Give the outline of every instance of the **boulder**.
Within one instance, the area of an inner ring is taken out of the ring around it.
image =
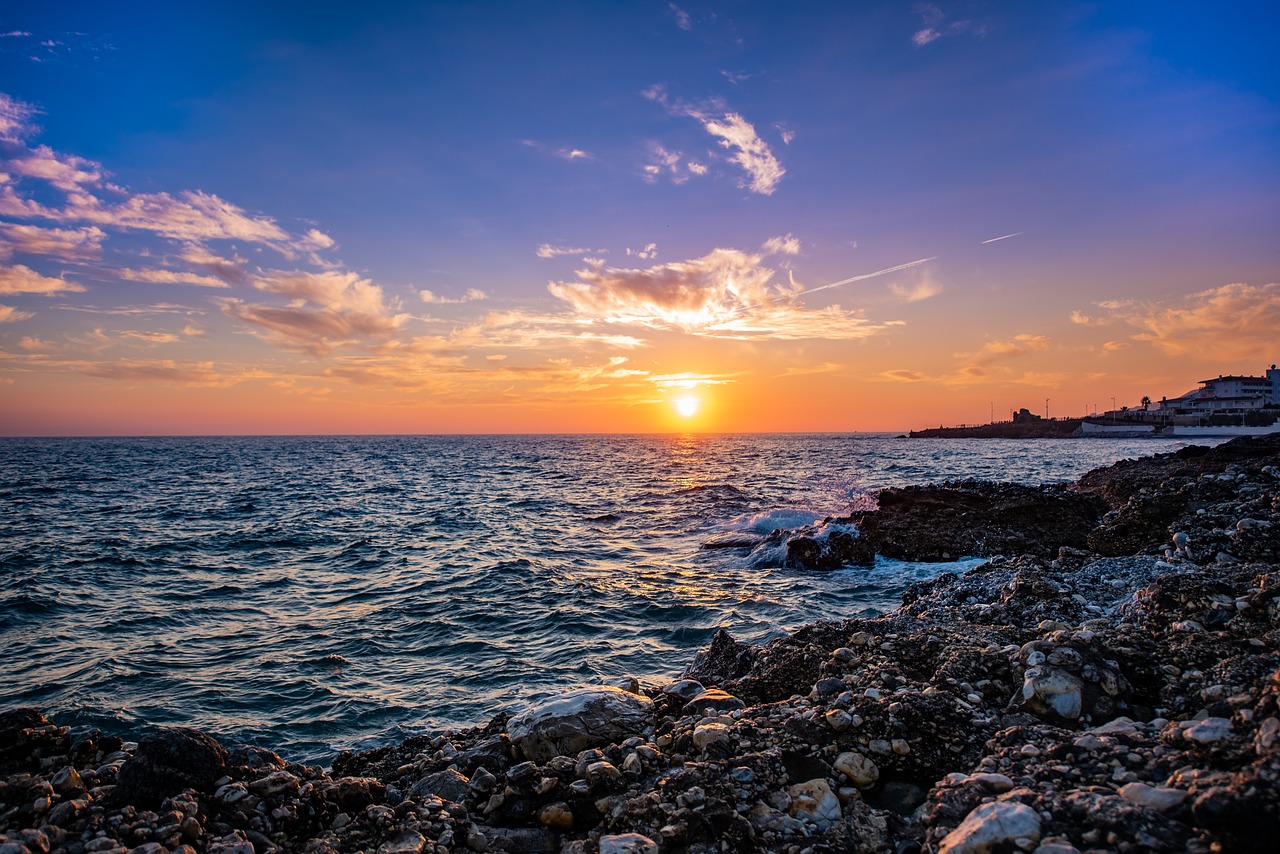
[[[228,754],[221,744],[206,734],[186,727],[172,727],[158,730],[143,737],[134,756],[121,767],[116,782],[115,796],[123,803],[151,805],[188,787],[207,791],[224,772]]]
[[[629,736],[644,733],[652,727],[652,704],[647,698],[612,687],[594,687],[574,690],[541,701],[507,722],[507,734],[511,742],[521,754],[529,760],[545,762],[556,756],[575,754],[583,750],[621,740]]]

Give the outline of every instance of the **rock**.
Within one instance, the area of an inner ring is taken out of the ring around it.
[[[426,846],[427,840],[418,832],[411,830],[406,830],[394,838],[380,845],[377,850],[378,854],[420,854]]]
[[[718,722],[700,723],[693,731],[692,736],[693,743],[697,749],[705,751],[708,746],[728,737],[730,727]]]
[[[856,527],[848,522],[829,520],[823,523],[791,531],[779,531],[770,536],[757,551],[764,551],[780,541],[784,548],[783,566],[790,569],[813,570],[833,570],[848,566],[873,566],[876,549],[869,539],[864,539]]]
[[[601,836],[598,843],[598,854],[658,854],[659,850],[658,844],[648,837],[637,833],[626,833]]]
[[[227,752],[218,742],[202,732],[184,727],[163,728],[141,738],[136,754],[121,767],[116,780],[115,796],[124,802],[151,805],[188,787],[207,791],[222,774],[226,764]]]
[[[995,846],[1007,845],[1019,839],[1038,841],[1041,833],[1041,816],[1032,808],[1020,803],[1008,801],[998,801],[980,805],[971,811],[961,824],[944,838],[939,849],[939,854],[988,854]]]
[[[788,810],[793,817],[808,818],[818,825],[819,829],[824,829],[840,819],[841,815],[840,801],[825,779],[818,778],[790,786],[787,791],[791,799],[791,804]]]
[[[844,752],[837,757],[834,764],[835,769],[845,775],[852,785],[863,790],[875,784],[879,777],[879,769],[873,761],[861,753],[853,752]]]
[[[464,803],[471,791],[469,779],[456,770],[447,769],[424,776],[412,785],[408,791],[408,797],[420,800],[432,795],[457,803]]]
[[[582,750],[644,732],[652,727],[652,704],[647,698],[611,687],[575,689],[540,702],[507,721],[506,730],[511,742],[528,759],[541,762],[549,761],[552,757],[576,753]]]
[[[542,826],[563,830],[570,830],[574,824],[574,818],[572,809],[567,802],[555,802],[542,807],[537,814],[537,819]]]
[[[704,716],[728,712],[744,708],[745,704],[741,699],[737,698],[718,688],[705,689],[684,706],[683,713]]]
[[[1138,782],[1131,782],[1118,789],[1121,796],[1132,803],[1162,812],[1173,808],[1184,802],[1188,796],[1188,792],[1178,789],[1163,787],[1154,787]]]
[[[704,691],[704,687],[700,682],[690,679],[685,679],[670,683],[662,688],[662,693],[670,697],[687,702]]]
[[[1189,741],[1202,745],[1210,745],[1228,738],[1231,733],[1231,723],[1229,719],[1218,717],[1209,717],[1197,722],[1189,722],[1183,731],[1183,737]]]
[[[739,678],[747,673],[755,662],[760,650],[756,647],[736,642],[728,632],[723,629],[718,629],[707,649],[699,652],[684,673],[684,679],[695,680],[704,685],[722,685]]]

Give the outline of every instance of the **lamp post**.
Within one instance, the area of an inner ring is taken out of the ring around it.
[[[1050,399],[1046,397],[1045,402],[1045,417],[1047,421],[1049,418],[1049,403]]]
[[[1111,411],[1113,423],[1114,424],[1116,420],[1116,399],[1113,395],[1111,398],[1112,404],[1112,411]]]

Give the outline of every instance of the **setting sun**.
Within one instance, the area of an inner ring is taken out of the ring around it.
[[[689,396],[685,396],[675,400],[674,403],[678,413],[685,418],[689,418],[696,414],[699,407],[699,402],[697,398]]]

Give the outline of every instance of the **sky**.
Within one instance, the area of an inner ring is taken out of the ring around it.
[[[103,435],[610,432],[893,431],[1007,418],[1016,407],[1063,418],[1183,393],[1217,374],[1260,374],[1280,357],[1280,65],[1273,60],[1280,10],[1274,3],[890,2],[751,3],[387,2],[362,3],[49,3],[0,6],[0,435]]]

